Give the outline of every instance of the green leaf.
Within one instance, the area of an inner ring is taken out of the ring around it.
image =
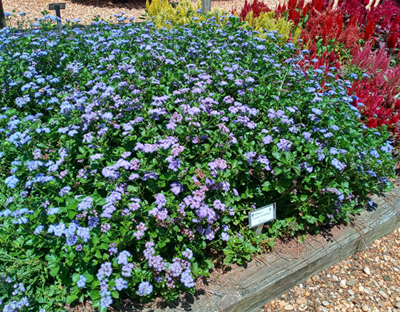
[[[282,173],[282,169],[279,167],[275,167],[274,170],[274,174],[276,175],[280,175],[278,174]]]
[[[72,220],[73,220],[75,216],[75,215],[78,213],[72,210],[69,210],[67,216],[68,214],[68,217]]]
[[[76,294],[70,294],[72,295],[68,295],[66,301],[67,304],[70,304],[79,298],[78,297]]]
[[[208,267],[208,269],[210,269],[214,267],[214,264],[211,260],[207,259],[204,261],[207,263]]]
[[[78,273],[74,273],[72,277],[73,282],[75,282],[75,283],[79,281],[80,277],[80,274]]]
[[[86,151],[84,147],[80,146],[79,145],[78,149],[80,153],[85,154]]]
[[[118,299],[119,298],[119,294],[118,291],[114,290],[116,291],[112,291],[111,295],[113,296],[111,297]]]
[[[272,154],[277,160],[281,160],[281,154],[278,152],[272,152]]]
[[[288,162],[292,162],[294,158],[293,159],[293,154],[291,152],[287,151],[284,152],[285,156],[285,157]]]
[[[57,265],[58,266],[53,266],[50,271],[50,275],[53,277],[55,277],[58,273],[60,269],[61,268]]]
[[[265,191],[269,191],[270,189],[271,183],[268,181],[267,181],[263,183],[262,186],[263,187],[262,190]]]
[[[50,262],[49,263],[49,264],[57,261],[57,257],[53,254],[47,254],[45,257],[46,261]]]

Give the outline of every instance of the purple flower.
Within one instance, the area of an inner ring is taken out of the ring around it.
[[[312,108],[311,110],[314,114],[319,115],[321,115],[323,111],[316,108]]]
[[[141,296],[150,295],[153,290],[153,286],[148,282],[146,281],[139,283],[138,295]]]
[[[128,263],[128,258],[132,256],[131,255],[128,251],[124,250],[125,251],[120,252],[118,256],[117,257],[117,262],[118,264],[122,264],[127,265]]]
[[[337,148],[333,147],[331,147],[329,151],[330,154],[332,155],[336,155],[338,152]]]
[[[339,170],[343,170],[346,166],[346,165],[338,160],[339,159],[334,158],[331,163],[335,168]]]
[[[49,208],[47,212],[47,215],[54,215],[58,213],[59,212],[59,208],[57,207],[55,208]]]
[[[158,207],[159,208],[160,208],[164,207],[166,203],[166,199],[164,195],[160,193],[155,195],[156,203]]]
[[[273,141],[273,137],[270,135],[268,135],[263,138],[263,143],[267,145],[268,144],[272,142]]]
[[[168,169],[172,170],[176,172],[180,167],[181,166],[180,164],[180,160],[178,159],[176,159],[172,156],[168,156],[166,159],[169,163]]]
[[[42,225],[40,225],[36,227],[34,231],[34,234],[37,235],[44,230],[44,226]]]
[[[278,142],[277,147],[283,151],[290,151],[291,145],[292,147],[292,142],[291,142],[288,140],[284,139],[280,139],[279,144]]]
[[[254,159],[253,159],[256,155],[258,153],[254,152],[247,152],[249,153],[245,153],[244,156],[245,156],[247,161],[248,161],[250,165],[251,167],[254,161]]]
[[[193,255],[193,253],[191,249],[187,248],[186,249],[186,250],[181,254],[189,260],[192,259]]]
[[[97,154],[91,155],[90,158],[92,161],[98,160],[102,158],[103,156],[104,155],[99,153]]]
[[[171,275],[174,277],[176,277],[180,276],[183,270],[182,266],[178,262],[174,262],[169,266],[168,270],[171,271]]]
[[[182,273],[180,281],[188,288],[194,287],[194,280],[191,274],[190,270],[187,270]]]
[[[302,134],[304,138],[304,139],[309,140],[311,137],[311,133],[307,132],[303,132],[303,134]]]
[[[115,286],[118,291],[121,291],[123,289],[127,289],[128,287],[128,282],[126,281],[122,278],[119,278],[115,280]]]
[[[90,229],[88,228],[83,227],[79,227],[77,231],[77,235],[82,238],[84,242],[87,242],[90,238]]]
[[[108,112],[107,112],[103,114],[102,117],[103,120],[112,120],[113,118],[113,117],[112,113]]]
[[[221,237],[222,240],[224,241],[228,241],[230,237],[226,232],[222,232]]]
[[[86,283],[86,279],[84,275],[81,275],[80,278],[77,283],[78,288],[82,288],[85,287]]]
[[[113,301],[110,295],[108,294],[109,295],[104,294],[102,297],[101,301],[100,299],[100,304],[102,308],[106,308],[110,306],[111,305]]]
[[[60,190],[59,195],[59,196],[63,197],[62,196],[66,195],[70,192],[71,188],[72,187],[67,186],[65,187],[64,187]]]
[[[211,241],[212,240],[215,238],[215,234],[212,229],[208,226],[205,230],[204,235],[206,239]]]
[[[107,275],[108,278],[112,273],[112,267],[111,262],[104,262],[106,263],[102,263],[100,269],[98,270],[97,277],[100,280],[104,279]]]
[[[82,202],[79,203],[77,207],[79,212],[80,211],[85,210],[85,211],[91,208],[92,207],[93,199],[94,198],[88,197],[87,197],[83,199]]]
[[[8,187],[13,189],[17,187],[16,186],[19,181],[19,180],[15,175],[11,175],[13,176],[10,176],[5,179],[5,183],[7,186]]]
[[[375,150],[371,150],[373,151],[370,151],[370,153],[373,157],[378,158],[380,157],[379,153]]]
[[[173,182],[171,185],[171,191],[176,195],[177,195],[183,191],[183,187],[181,183],[179,182]]]
[[[130,277],[131,275],[131,273],[134,268],[134,264],[133,263],[129,263],[125,265],[122,268],[122,270],[121,275],[126,277]]]
[[[230,183],[228,182],[221,182],[221,189],[226,192],[228,192],[230,189]]]
[[[88,225],[90,228],[94,228],[98,225],[99,221],[99,218],[94,216],[90,216],[92,217],[89,217]]]

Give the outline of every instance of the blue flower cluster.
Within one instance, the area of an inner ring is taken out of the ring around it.
[[[337,221],[344,219],[367,200],[367,195],[387,187],[393,164],[387,133],[363,128],[346,92],[347,82],[334,79],[335,68],[330,68],[331,80],[322,82],[324,67],[306,73],[298,64],[306,51],[298,52],[293,44],[275,45],[274,32],[268,33],[268,39],[260,39],[250,31],[233,25],[222,28],[212,20],[185,27],[156,30],[150,22],[139,26],[127,25],[116,29],[97,21],[93,28],[43,32],[38,29],[22,34],[14,34],[7,28],[0,31],[0,65],[0,82],[1,90],[0,145],[1,187],[4,197],[4,209],[0,210],[0,233],[31,233],[30,238],[42,241],[40,257],[52,254],[74,280],[73,285],[78,292],[93,287],[98,307],[107,308],[121,291],[141,297],[193,289],[197,277],[209,271],[209,264],[203,260],[211,246],[221,251],[232,237],[253,235],[247,229],[247,213],[255,207],[275,201],[299,206],[294,216],[305,227],[317,219],[307,213],[326,215]],[[358,184],[363,182],[368,191],[363,191]],[[13,71],[5,73],[5,67],[12,67]],[[280,207],[282,216],[289,212]]]

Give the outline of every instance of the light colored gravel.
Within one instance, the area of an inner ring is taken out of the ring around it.
[[[135,17],[135,21],[141,21],[137,18],[145,14],[146,0],[116,0],[112,1],[108,0],[22,0],[3,0],[3,6],[5,11],[12,12],[14,9],[16,14],[23,11],[28,15],[16,17],[12,19],[12,26],[16,26],[17,21],[33,22],[37,19],[44,16],[40,13],[44,10],[48,10],[50,15],[55,15],[55,11],[49,11],[48,8],[49,3],[55,3],[66,2],[66,9],[61,11],[61,16],[64,22],[66,18],[73,20],[76,18],[81,20],[83,24],[87,23],[90,24],[95,16],[100,15],[103,19],[107,20],[111,18],[116,21],[114,14],[120,14],[122,10],[128,17]],[[231,12],[233,8],[241,9],[246,1],[242,0],[217,0],[212,2],[212,8],[218,7],[227,11]],[[277,0],[265,0],[264,2],[273,8],[276,4]],[[192,0],[193,4],[198,1]]]
[[[274,300],[264,306],[264,312],[281,311],[314,311],[319,312],[352,311],[356,312],[360,311],[371,312],[388,311],[393,312],[400,311],[400,227],[391,234],[378,240],[361,252],[342,261],[309,279],[305,283],[295,287],[281,297]]]

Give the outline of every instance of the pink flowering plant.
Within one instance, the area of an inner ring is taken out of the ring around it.
[[[278,33],[268,32],[268,40],[257,38],[253,32],[240,27],[238,18],[223,16],[230,21],[221,29],[212,18],[207,21],[158,31],[150,22],[114,28],[96,21],[90,29],[66,28],[61,32],[32,29],[20,34],[6,28],[0,32],[0,104],[0,173],[2,206],[0,212],[0,266],[5,284],[26,283],[23,290],[13,296],[11,286],[0,294],[2,306],[19,305],[29,310],[63,311],[63,305],[89,299],[103,312],[122,295],[146,301],[158,295],[173,301],[183,290],[194,294],[196,278],[208,275],[214,264],[213,253],[225,254],[225,263],[249,261],[251,253],[260,251],[260,243],[284,235],[317,231],[320,226],[349,220],[350,214],[360,212],[373,195],[390,189],[394,163],[387,128],[368,129],[360,122],[358,110],[351,105],[353,97],[345,92],[351,82],[335,79],[337,68],[309,67],[305,73],[298,64],[308,51],[298,51],[291,42],[279,48],[275,43]],[[248,225],[248,212],[273,202],[277,203],[277,219],[258,237]],[[29,275],[34,263],[40,274]]]

